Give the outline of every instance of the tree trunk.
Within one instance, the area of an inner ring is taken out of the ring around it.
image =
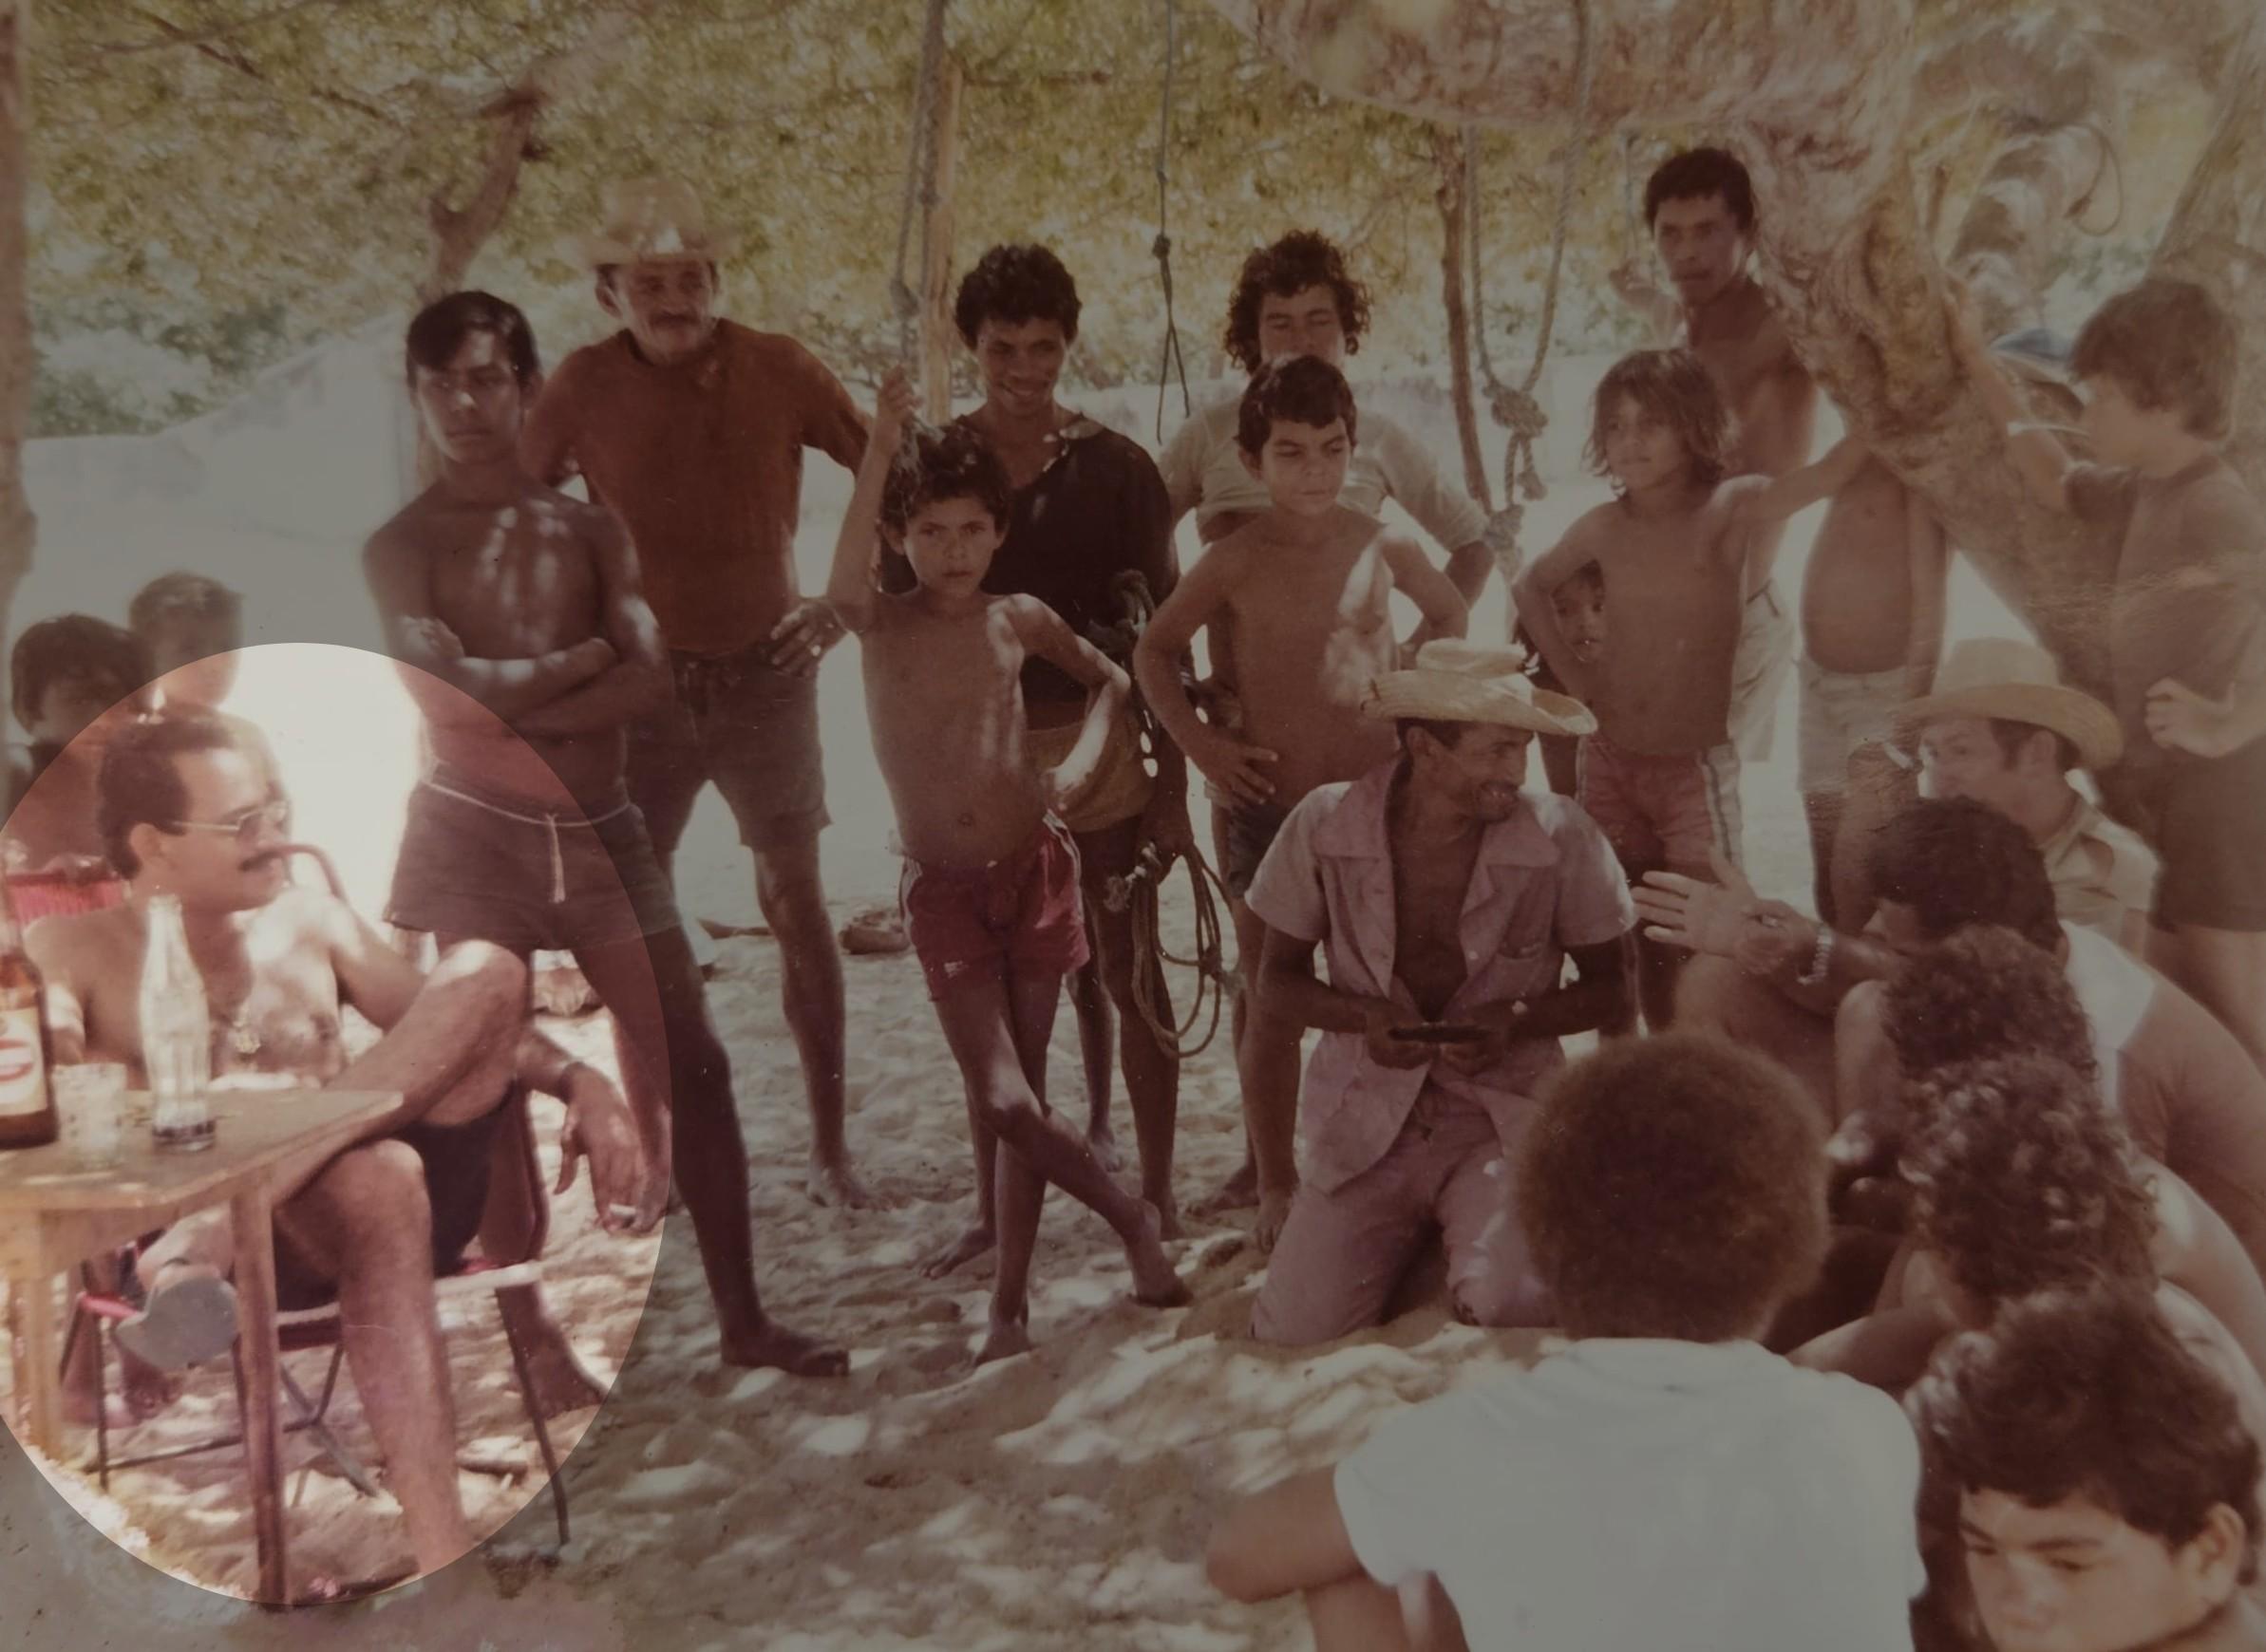
[[[1928,503],[1993,587],[2032,624],[2073,680],[2097,689],[2105,681],[2105,604],[2114,548],[2027,500],[1972,392],[1953,367],[1942,309],[1944,280],[1920,216],[1909,155],[1916,69],[1910,0],[1587,0],[1596,73],[1590,118],[1593,128],[1627,123],[1695,128],[1740,153],[1754,178],[1761,229],[1759,272],[1803,360],[1848,422]],[[1530,126],[1569,122],[1577,77],[1577,13],[1562,0],[1212,0],[1216,8],[1280,61],[1331,91],[1438,120]],[[2255,329],[2261,298],[2258,257],[2266,243],[2259,35],[2254,23],[2239,60],[2221,80],[2226,114],[2174,224],[2181,269],[2206,268]],[[2262,428],[2256,386],[2247,389],[2238,456],[2257,486],[2254,443]],[[2154,54],[2168,58],[2182,43],[2159,42]]]
[[[5,636],[14,594],[31,564],[36,525],[25,490],[22,458],[28,425],[34,364],[27,289],[28,226],[26,220],[29,124],[26,72],[31,0],[0,0],[0,636]],[[0,725],[7,722],[7,685],[0,679]]]
[[[934,122],[935,154],[933,164],[934,199],[924,197],[923,268],[921,278],[921,369],[925,413],[930,422],[940,427],[951,420],[951,366],[954,336],[950,278],[954,230],[954,190],[963,68],[957,57],[946,55],[938,80]]]
[[[1464,294],[1467,211],[1465,181],[1466,141],[1458,129],[1434,125],[1431,136],[1438,178],[1435,195],[1442,229],[1442,289],[1451,376],[1451,394],[1467,491],[1488,512],[1494,511],[1476,411],[1469,314]]]
[[[2256,493],[2266,497],[2266,11],[2257,12],[2226,66],[2216,126],[2178,201],[2153,261],[2154,272],[2193,280],[2209,290],[2234,318],[2242,343],[2242,369],[2238,380],[2233,433],[2226,453]]]

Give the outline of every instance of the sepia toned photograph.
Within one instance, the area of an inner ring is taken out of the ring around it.
[[[2031,0],[0,0],[0,577],[9,801],[0,835],[0,1621],[27,1646],[1139,1649],[1892,1648],[1927,1652],[2266,1651],[2266,19],[2248,0],[2089,7]]]

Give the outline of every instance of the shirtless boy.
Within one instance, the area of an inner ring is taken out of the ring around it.
[[[940,1024],[964,1079],[977,1170],[979,1223],[943,1260],[942,1267],[997,1241],[998,1262],[989,1329],[978,1363],[1029,1348],[1029,1272],[1046,1185],[1057,1184],[1105,1220],[1123,1242],[1140,1302],[1169,1306],[1189,1299],[1161,1247],[1160,1211],[1117,1187],[1083,1135],[1046,1107],[1047,1049],[1065,977],[1087,957],[1075,845],[1054,811],[1090,780],[1130,689],[1124,674],[1035,597],[989,595],[981,586],[1010,518],[1012,489],[995,455],[965,425],[918,439],[901,464],[898,450],[914,399],[901,372],[886,382],[836,553],[827,596],[843,626],[861,636],[864,683],[877,759],[891,795],[907,869],[900,898]],[[1091,693],[1081,733],[1057,768],[1036,772],[1026,759],[1022,667],[1044,659]],[[873,575],[876,528],[911,564],[916,585],[902,596],[877,591]]]
[[[1246,986],[1256,981],[1265,929],[1243,898],[1268,848],[1295,805],[1318,785],[1357,779],[1394,756],[1394,731],[1362,711],[1370,683],[1398,665],[1388,598],[1398,589],[1418,606],[1426,635],[1462,637],[1468,619],[1463,598],[1415,544],[1338,502],[1358,424],[1351,392],[1339,370],[1316,356],[1298,356],[1261,367],[1243,395],[1237,436],[1242,465],[1267,488],[1271,504],[1206,552],[1151,620],[1135,653],[1135,671],[1147,703],[1168,736],[1228,799],[1220,875],[1229,892]],[[1296,1178],[1293,1159],[1300,1030],[1252,1002],[1237,1054],[1260,1193],[1259,1244],[1268,1248],[1281,1226]],[[1237,663],[1241,723],[1234,732],[1199,721],[1180,673],[1180,660],[1205,628],[1225,640]]]
[[[214,1070],[278,1074],[349,1090],[401,1092],[402,1106],[369,1125],[360,1142],[318,1165],[302,1165],[275,1211],[277,1299],[285,1307],[305,1307],[337,1292],[348,1360],[406,1520],[419,1571],[433,1571],[472,1546],[456,1488],[454,1411],[432,1291],[435,1267],[454,1265],[481,1225],[495,1124],[513,1078],[525,1014],[526,971],[504,951],[474,943],[449,952],[424,977],[334,896],[290,885],[279,814],[257,759],[210,712],[137,723],[118,735],[104,762],[98,817],[109,858],[130,880],[127,905],[34,925],[28,944],[45,978],[55,1059],[142,1063],[137,993],[151,893],[175,894],[217,1028]],[[180,1220],[141,1260],[153,1299],[237,1267],[224,1211]],[[349,1003],[387,1034],[349,1062],[340,1023]],[[615,1176],[600,1199],[628,1196]]]
[[[1909,1403],[1928,1480],[1955,1501],[1955,1530],[1935,1534],[1949,1552],[1930,1568],[1954,1616],[1976,1615],[1985,1643],[2002,1652],[2259,1652],[2266,1647],[2266,1615],[2247,1588],[2257,1571],[2259,1448],[2233,1395],[2146,1298],[2124,1290],[2049,1295],[2009,1307],[1989,1331],[1965,1335],[1940,1357]]]
[[[2054,435],[2032,422],[1984,347],[1971,300],[1954,300],[1953,345],[1992,420],[2008,431],[2008,455],[2035,498],[2116,534],[2119,545],[2114,583],[2105,601],[2113,703],[2125,736],[2124,760],[2106,779],[2110,799],[2147,836],[2162,857],[2149,946],[2151,961],[2202,1001],[2266,1066],[2266,510],[2219,452],[2229,430],[2240,341],[2232,320],[2200,286],[2153,278],[2108,299],[2079,332],[2070,366],[2087,398],[2083,420],[2099,463],[2076,464]]]
[[[847,1357],[771,1322],[761,1307],[753,1274],[746,1155],[725,1049],[708,1023],[703,989],[666,880],[623,779],[626,725],[666,690],[661,640],[639,590],[635,556],[618,517],[554,492],[522,470],[518,450],[523,402],[538,385],[535,341],[518,310],[485,293],[462,292],[429,305],[409,325],[406,366],[421,421],[441,458],[440,479],[368,540],[364,568],[405,682],[425,719],[433,762],[412,798],[387,915],[399,927],[489,941],[523,957],[538,948],[569,949],[620,1030],[653,1175],[633,1219],[654,1218],[670,1159],[700,1245],[727,1363],[839,1376]]]
[[[1520,615],[1560,682],[1596,715],[1599,728],[1582,742],[1578,801],[1613,842],[1633,881],[1651,869],[1708,877],[1717,855],[1735,865],[1740,854],[1739,756],[1728,724],[1742,605],[1767,567],[1761,540],[1750,529],[1744,501],[1766,486],[1759,478],[1726,479],[1727,413],[1707,372],[1690,351],[1647,351],[1626,357],[1607,372],[1597,390],[1588,457],[1593,469],[1612,477],[1618,497],[1579,517],[1559,542],[1517,576],[1511,589]],[[1581,661],[1560,629],[1551,594],[1576,569],[1596,562],[1605,587],[1605,641],[1595,665]],[[1671,1020],[1676,960],[1647,942],[1640,947],[1640,993],[1648,1023],[1657,1031]]]
[[[753,856],[759,906],[781,948],[783,1009],[802,1063],[813,1134],[807,1192],[820,1203],[863,1204],[845,1141],[842,1069],[844,1002],[840,956],[820,874],[819,834],[827,822],[814,677],[840,632],[822,604],[799,597],[793,554],[804,449],[816,448],[851,469],[863,452],[863,424],[841,384],[799,342],[718,317],[719,262],[728,243],[708,228],[694,191],[678,179],[647,178],[608,188],[604,228],[578,244],[600,307],[622,329],[564,358],[526,418],[521,455],[535,480],[556,483],[578,468],[594,498],[623,517],[675,685],[633,729],[625,780],[666,875],[701,790],[715,783]]]
[[[1705,147],[1678,153],[1656,169],[1645,186],[1645,216],[1656,253],[1675,290],[1671,300],[1627,268],[1615,272],[1615,284],[1626,299],[1652,312],[1664,343],[1681,344],[1698,357],[1714,382],[1734,426],[1725,454],[1726,475],[1780,476],[1806,461],[1813,442],[1817,389],[1749,267],[1757,236],[1752,184],[1743,164],[1723,149]],[[1744,757],[1757,761],[1768,755],[1780,685],[1792,653],[1794,636],[1770,573],[1782,535],[1769,531],[1758,548],[1761,576],[1743,610],[1730,719],[1733,739]]]
[[[9,870],[54,870],[97,878],[106,875],[101,841],[94,828],[96,781],[106,742],[143,709],[141,689],[150,676],[147,652],[131,634],[92,616],[69,614],[35,623],[20,635],[10,659],[11,707],[18,722],[32,738],[28,749],[9,748],[5,851]]]

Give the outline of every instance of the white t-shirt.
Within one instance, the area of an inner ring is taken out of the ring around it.
[[[1755,1344],[1589,1339],[1523,1370],[1392,1414],[1335,1472],[1335,1495],[1355,1552],[1369,1576],[1388,1587],[1428,1570],[1455,1604],[1473,1652],[1910,1652],[1908,1602],[1925,1584],[1916,1535],[1918,1446],[1895,1400],[1848,1378],[1803,1370]]]

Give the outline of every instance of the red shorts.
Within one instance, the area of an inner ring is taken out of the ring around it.
[[[1718,848],[1734,867],[1742,863],[1737,747],[1727,743],[1697,752],[1654,756],[1624,751],[1596,733],[1582,738],[1577,752],[1577,802],[1609,839],[1624,868],[1635,872],[1668,867],[1704,877],[1709,873],[1709,848]]]
[[[1090,956],[1080,892],[1080,863],[1075,844],[1067,827],[1050,816],[1019,851],[978,868],[935,868],[908,859],[900,886],[900,900],[910,938],[922,966],[933,1000],[970,971],[999,962],[1067,974],[1083,967]]]

